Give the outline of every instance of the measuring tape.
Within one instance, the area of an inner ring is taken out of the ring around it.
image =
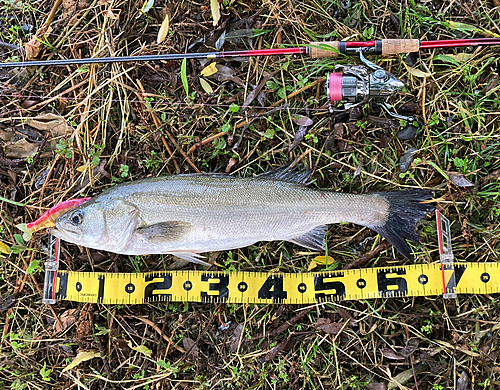
[[[175,302],[312,304],[344,300],[442,295],[446,298],[454,298],[458,294],[488,294],[500,292],[500,263],[453,263],[449,221],[437,212],[438,241],[441,263],[305,273],[240,272],[210,271],[182,271],[135,273],[111,273],[58,271],[59,241],[55,241],[55,254],[50,253],[46,268],[43,303],[54,303],[59,300],[108,304],[138,304],[171,301]]]

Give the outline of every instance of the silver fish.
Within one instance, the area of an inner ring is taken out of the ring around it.
[[[126,255],[171,254],[194,263],[205,264],[200,253],[240,248],[262,241],[286,240],[312,250],[323,251],[327,224],[349,222],[368,227],[383,236],[407,258],[414,259],[406,239],[420,242],[414,225],[435,207],[418,202],[432,198],[431,191],[421,190],[372,193],[362,195],[328,191],[307,187],[310,171],[295,171],[286,166],[255,177],[243,178],[224,175],[196,174],[169,176],[145,179],[116,185],[78,207],[57,218],[52,234],[68,242],[88,247]]]

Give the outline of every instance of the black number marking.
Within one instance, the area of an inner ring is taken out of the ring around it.
[[[485,272],[486,273],[481,274],[480,278],[483,283],[488,283],[490,280],[490,274]]]
[[[172,295],[167,293],[161,292],[157,293],[158,290],[162,291],[170,289],[172,286],[172,274],[156,273],[153,274],[149,274],[145,276],[145,282],[149,282],[157,278],[161,278],[164,280],[160,282],[154,282],[149,284],[145,287],[144,296],[144,302],[159,301],[171,301]]]
[[[56,294],[56,299],[62,300],[66,299],[67,295],[68,279],[69,274],[67,273],[62,274],[58,273],[57,276],[59,279],[59,288]],[[54,290],[57,286],[53,286]]]
[[[133,294],[131,293],[135,292],[135,285],[131,283],[128,283],[125,287],[125,291],[129,294]]]
[[[406,295],[408,291],[406,278],[398,277],[392,277],[394,276],[387,277],[388,274],[406,275],[406,270],[402,268],[397,269],[389,270],[377,270],[377,279],[378,285],[379,295],[389,297]],[[397,289],[389,289],[389,286],[395,286]]]
[[[345,297],[346,293],[345,284],[339,280],[333,281],[325,281],[325,279],[338,278],[344,277],[344,272],[337,272],[339,273],[324,274],[315,276],[314,281],[315,293],[316,291],[315,297],[318,302],[332,301],[336,301],[341,300]],[[321,291],[329,291],[327,292],[319,292]]]
[[[97,303],[101,303],[103,302],[104,294],[105,280],[105,276],[103,275],[99,275],[98,277],[99,285],[98,290],[98,294]]]
[[[283,290],[283,276],[273,275],[269,276],[260,289],[259,288],[258,297],[260,299],[272,299],[274,303],[280,303],[287,298],[287,292]]]
[[[218,295],[211,295],[206,292],[201,292],[201,297],[203,302],[212,303],[219,303],[226,302],[228,298],[229,294],[228,283],[229,285],[229,275],[208,273],[203,273],[201,279],[202,282],[207,282],[211,279],[218,279],[219,282],[209,284],[209,291],[218,291]]]
[[[83,287],[81,283],[79,282],[77,282],[75,286],[75,289],[79,292],[81,291]]]
[[[423,274],[421,274],[418,278],[418,282],[422,285],[424,285],[428,283],[428,279],[427,275]]]

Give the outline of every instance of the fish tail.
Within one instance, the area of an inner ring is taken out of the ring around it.
[[[417,243],[421,241],[416,229],[416,223],[425,217],[425,215],[434,211],[435,206],[425,203],[421,203],[421,201],[432,199],[433,193],[427,190],[413,190],[409,191],[382,192],[376,194],[385,198],[389,204],[389,215],[384,225],[376,226],[367,226],[386,239],[402,254],[411,261],[415,259],[406,240],[410,240]]]

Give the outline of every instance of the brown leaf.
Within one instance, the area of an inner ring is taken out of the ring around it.
[[[400,128],[400,124],[398,120],[387,118],[372,116],[371,115],[366,117],[366,121],[369,123],[381,128],[395,129],[399,129]]]
[[[405,347],[400,351],[399,350],[399,354],[406,358],[413,354],[418,347],[419,346],[419,342],[418,339],[414,338],[413,338],[409,340],[408,341]]]
[[[345,324],[339,323],[332,323],[330,319],[328,318],[319,318],[314,327],[317,331],[318,330],[322,331],[328,334],[338,334],[342,329],[344,325]]]
[[[310,126],[314,123],[309,117],[301,115],[295,115],[292,119],[294,123],[300,126]]]
[[[210,77],[215,79],[220,82],[231,81],[244,88],[245,84],[239,77],[235,76],[235,71],[228,67],[223,65],[217,64],[216,66],[218,70],[217,73],[216,73],[211,76]]]
[[[88,4],[88,0],[64,0],[62,1],[63,9],[63,17],[66,19],[73,15],[76,12],[84,9],[88,7],[89,3]],[[73,23],[76,19],[72,18],[71,20]]]
[[[230,350],[231,354],[237,352],[241,340],[241,336],[244,326],[243,324],[238,324],[234,330],[231,339]]]
[[[41,43],[45,41],[45,36],[49,34],[53,29],[49,26],[42,26],[36,33],[31,40],[26,43],[25,46],[26,56],[28,60],[32,60],[36,58],[42,49],[43,47],[43,43]]]
[[[35,143],[30,143],[24,137],[14,142],[8,142],[3,145],[3,155],[6,157],[16,159],[14,158],[19,158],[23,159],[29,156],[34,156],[39,149],[39,145]]]
[[[236,159],[232,157],[229,161],[226,167],[225,172],[225,173],[229,173],[234,165],[237,163],[237,159]]]
[[[358,321],[346,310],[341,307],[337,307],[337,311],[340,316],[346,321],[349,321],[349,325],[352,326],[358,326]]]
[[[306,134],[308,129],[308,126],[299,126],[299,128],[296,133],[294,137],[294,141],[292,143],[289,147],[288,152],[289,153],[296,149],[302,141]]]
[[[38,115],[36,117],[28,118],[26,124],[40,131],[48,137],[47,145],[50,150],[55,150],[56,146],[59,142],[59,138],[63,137],[71,133],[73,129],[66,121],[63,117],[55,114],[46,112]]]
[[[63,314],[59,317],[59,321],[54,322],[54,331],[57,335],[58,334],[62,332],[68,328],[73,324],[76,322],[78,315],[78,309],[69,309],[62,313]]]
[[[451,181],[455,184],[460,187],[474,187],[475,185],[466,178],[463,174],[459,173],[446,171],[446,173]]]
[[[216,26],[218,23],[220,19],[220,5],[218,1],[219,0],[210,0],[210,4],[211,12],[213,19],[213,26]]]
[[[263,356],[262,360],[265,362],[268,362],[272,360],[281,352],[287,347],[289,343],[294,343],[293,338],[290,338],[280,343],[271,349],[267,354]]]
[[[166,8],[166,12],[165,17],[162,23],[158,33],[157,40],[157,44],[161,44],[166,37],[169,31],[170,12],[168,8]]]
[[[382,347],[381,352],[383,356],[384,357],[391,360],[396,360],[400,361],[401,360],[405,360],[405,357],[394,351],[390,348],[383,348]]]
[[[199,356],[199,349],[194,340],[191,339],[187,337],[183,337],[183,345],[185,349],[187,354],[192,357],[194,361],[198,360]]]

